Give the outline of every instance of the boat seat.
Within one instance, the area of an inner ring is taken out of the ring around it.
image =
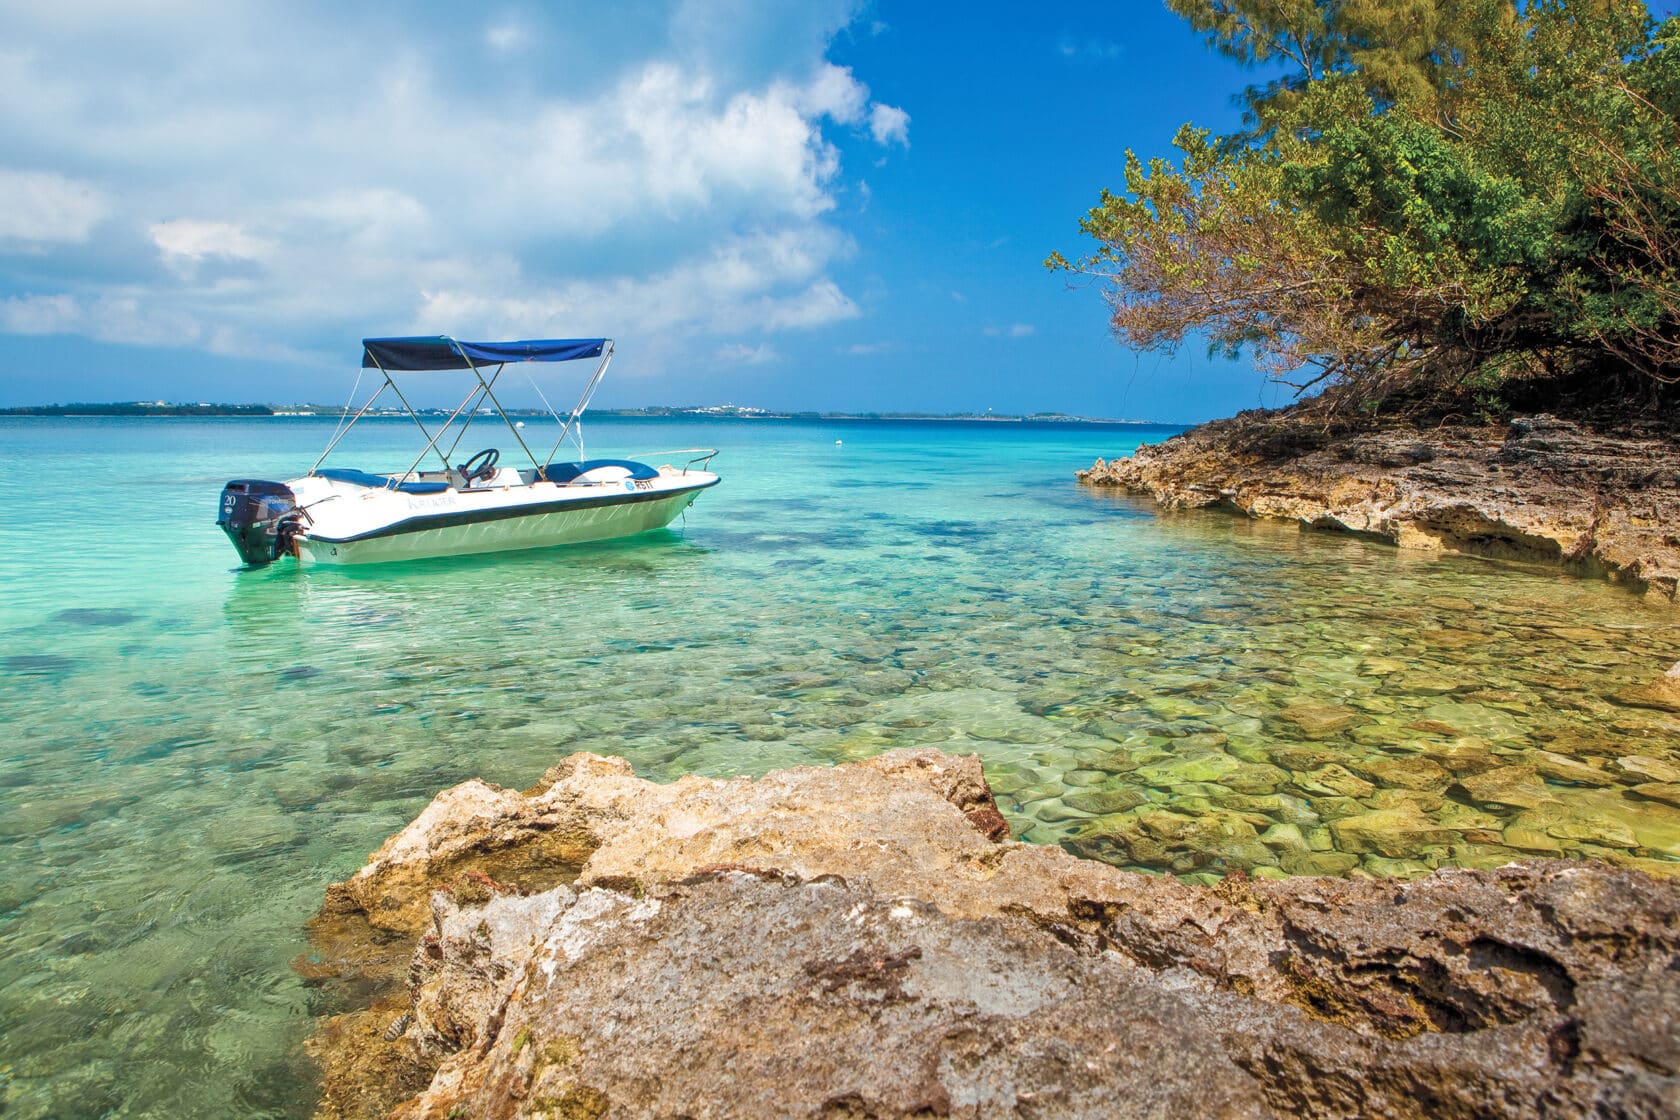
[[[348,468],[328,468],[314,471],[315,476],[376,489],[393,489],[400,492],[414,494],[431,494],[445,492],[450,487],[444,482],[407,482],[395,483],[390,477]]]
[[[568,483],[590,470],[605,467],[620,467],[628,470],[630,479],[648,480],[659,477],[658,470],[644,463],[618,459],[594,459],[580,462],[552,463],[538,471],[538,477],[559,484]]]

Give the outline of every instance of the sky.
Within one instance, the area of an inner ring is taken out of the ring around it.
[[[1125,149],[1162,156],[1185,121],[1227,132],[1241,123],[1234,96],[1253,76],[1211,52],[1156,0],[932,3],[895,0],[620,0],[608,3],[219,3],[0,0],[0,405],[89,401],[342,402],[354,381],[363,336],[442,333],[475,340],[613,336],[618,351],[596,407],[733,403],[785,410],[1065,413],[1189,423],[1289,398],[1245,363],[1214,359],[1193,345],[1174,355],[1129,352],[1112,339],[1100,290],[1043,269],[1046,255],[1089,250],[1076,225],[1104,187],[1119,188]]]

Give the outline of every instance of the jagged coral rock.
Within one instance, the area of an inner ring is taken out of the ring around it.
[[[582,1116],[1277,1115],[1672,1115],[1680,1093],[1680,883],[1592,865],[1548,862],[1396,882],[1306,879],[1262,883],[1234,875],[1211,889],[1080,860],[1060,850],[992,840],[982,833],[990,800],[977,760],[908,750],[846,767],[781,771],[759,780],[644,782],[611,760],[574,755],[525,795],[471,783],[444,794],[333,898],[335,921],[367,904],[386,917],[421,913],[398,1038],[328,1024],[314,1046],[328,1067],[327,1116],[394,1114],[405,1118]],[[464,866],[473,850],[528,873],[513,838],[553,853],[536,821],[557,821],[594,846],[561,882],[510,884]],[[392,1067],[367,1055],[381,1045],[412,1060],[382,1095],[350,1080]],[[430,1080],[412,1097],[416,1069]]]
[[[1675,602],[1680,581],[1680,444],[1663,435],[1606,435],[1549,415],[1521,417],[1502,427],[1446,426],[1427,431],[1395,430],[1332,438],[1289,413],[1247,413],[1196,428],[1158,444],[1142,446],[1131,457],[1098,463],[1077,475],[1081,482],[1143,494],[1172,509],[1224,506],[1256,517],[1293,520],[1307,527],[1355,532],[1409,549],[1557,563],[1585,574],[1604,574],[1657,598]]]

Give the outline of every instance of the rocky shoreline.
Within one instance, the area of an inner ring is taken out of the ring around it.
[[[1076,476],[1084,483],[1148,496],[1166,508],[1222,507],[1254,517],[1293,520],[1305,527],[1352,532],[1416,550],[1558,564],[1580,574],[1609,578],[1660,601],[1680,602],[1680,444],[1660,429],[1609,434],[1549,415],[1522,416],[1500,425],[1443,424],[1432,428],[1398,428],[1337,434],[1305,417],[1285,411],[1248,413],[1203,425],[1122,459],[1098,462]]]
[[[688,777],[663,786],[637,778],[622,760],[577,753],[522,794],[472,780],[443,793],[350,879],[331,887],[299,969],[349,1008],[325,1022],[310,1046],[326,1072],[320,1117],[826,1116],[1675,1116],[1680,1085],[1680,882],[1593,864],[1535,860],[1490,871],[1444,871],[1410,882],[1228,877],[1212,888],[1121,870],[1053,848],[1010,842],[977,759],[917,749],[840,767],[781,770],[756,781]]]

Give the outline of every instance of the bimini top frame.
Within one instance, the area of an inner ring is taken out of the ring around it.
[[[389,388],[426,438],[426,445],[407,470],[393,479],[393,483],[412,474],[429,452],[436,452],[446,472],[452,469],[449,461],[469,427],[476,409],[488,398],[532,463],[541,479],[569,434],[574,434],[582,458],[581,419],[614,354],[613,339],[525,340],[502,342],[464,342],[444,335],[363,339],[362,369],[378,369],[384,382],[351,418],[348,404],[333,437],[309,471],[312,475],[349,431]],[[571,413],[561,422],[561,433],[545,459],[539,462],[492,390],[507,363],[568,361],[593,358],[600,359]],[[469,369],[477,381],[436,434],[430,431],[396,385],[392,375]],[[439,447],[439,441],[461,417],[466,416],[447,452]]]

